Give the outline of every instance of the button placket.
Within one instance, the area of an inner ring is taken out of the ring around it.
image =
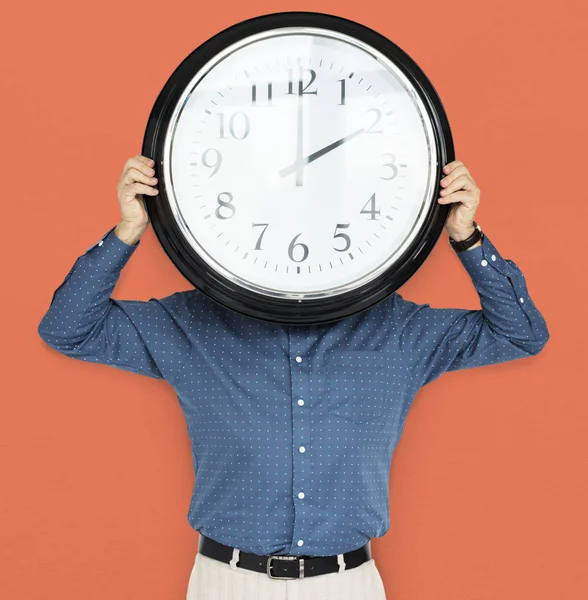
[[[310,454],[311,450],[309,410],[305,400],[309,393],[309,360],[306,353],[306,339],[291,328],[290,333],[290,355],[293,359],[291,365],[293,438],[292,442],[293,454],[293,491],[294,521],[292,535],[292,546],[302,546],[309,533],[308,521],[306,516],[307,504],[303,490],[307,490],[308,478],[310,471]]]

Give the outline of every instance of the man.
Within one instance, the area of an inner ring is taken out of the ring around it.
[[[119,276],[149,224],[141,194],[157,195],[154,161],[141,155],[127,160],[117,187],[122,220],[79,258],[56,291],[37,331],[45,342],[66,356],[109,365],[170,382],[185,414],[192,443],[196,480],[187,520],[200,533],[199,548],[188,586],[188,600],[295,599],[384,600],[384,586],[370,551],[370,538],[382,536],[388,530],[388,468],[413,398],[419,389],[445,372],[503,362],[538,354],[550,337],[546,323],[530,297],[522,273],[513,261],[504,259],[486,236],[457,254],[479,294],[482,309],[431,308],[429,304],[416,304],[395,293],[369,310],[324,326],[282,326],[242,316],[213,302],[195,289],[148,301],[117,300],[110,298]],[[445,227],[453,241],[471,237],[481,192],[461,160],[446,164],[438,202],[453,204]]]

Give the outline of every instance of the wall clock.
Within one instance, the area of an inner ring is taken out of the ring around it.
[[[144,196],[148,213],[158,240],[176,267],[198,290],[228,308],[261,320],[294,325],[321,324],[344,318],[376,304],[402,286],[424,262],[442,232],[450,206],[437,203],[442,167],[455,158],[449,122],[435,88],[416,63],[398,45],[366,26],[332,15],[304,12],[288,12],[260,16],[229,27],[202,44],[181,62],[160,91],[147,122],[142,153],[156,160],[159,196]]]

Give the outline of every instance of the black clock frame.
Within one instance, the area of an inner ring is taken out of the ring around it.
[[[335,296],[301,301],[271,297],[248,290],[224,278],[206,263],[183,236],[165,196],[164,174],[161,169],[157,174],[159,196],[144,195],[146,208],[154,231],[165,252],[174,264],[196,289],[227,308],[257,319],[289,325],[316,325],[332,322],[363,311],[375,305],[397,290],[418,270],[434,247],[442,231],[451,207],[447,204],[432,203],[419,233],[395,264],[376,278],[361,287]],[[453,140],[445,110],[433,85],[415,61],[393,42],[370,28],[350,20],[329,14],[310,12],[282,12],[259,16],[233,25],[207,40],[184,59],[172,74],[159,94],[150,113],[143,141],[142,154],[153,159],[157,167],[163,164],[164,135],[178,100],[196,72],[228,46],[245,38],[268,30],[289,27],[315,27],[328,29],[352,36],[370,45],[392,60],[410,80],[419,94],[431,118],[439,159],[435,177],[439,189],[443,166],[455,159]]]

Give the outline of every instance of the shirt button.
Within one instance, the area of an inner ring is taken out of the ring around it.
[[[299,448],[299,452],[303,453],[305,452],[305,448],[304,446],[300,446]]]
[[[297,544],[299,545],[297,546],[302,546],[304,542],[302,541],[304,540],[298,540]]]
[[[295,360],[299,363],[302,362],[302,358],[299,356],[297,356]]]
[[[492,261],[496,261],[496,257],[494,254],[492,255],[491,256]]]
[[[298,403],[300,406],[304,405],[304,400],[300,399],[299,398]]]
[[[524,302],[524,298],[522,296],[520,299],[521,304],[522,303]]]
[[[481,261],[481,265],[483,266],[487,266],[488,262],[488,261],[484,259],[484,260]]]
[[[303,492],[299,492],[298,494],[298,498],[303,499],[305,495],[304,494]]]
[[[102,246],[103,244],[103,240],[101,240],[98,242],[98,246]]]

